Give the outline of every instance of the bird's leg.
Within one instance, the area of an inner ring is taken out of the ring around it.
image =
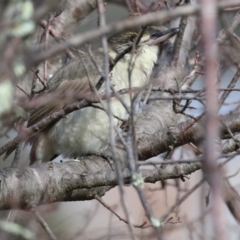
[[[94,153],[93,155],[100,157],[106,160],[110,166],[113,172],[115,171],[114,163],[111,155],[106,153]]]

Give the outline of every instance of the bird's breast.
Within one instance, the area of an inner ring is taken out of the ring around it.
[[[109,141],[109,117],[105,111],[103,110],[92,107],[86,107],[88,108],[81,109],[72,113],[68,114],[66,118],[60,120],[52,129],[50,134],[56,145],[55,147],[57,151],[65,156],[70,157],[78,157],[94,153],[98,153],[104,151],[108,147]],[[126,117],[126,111],[120,102],[116,99],[111,99],[111,109],[113,114],[123,119]],[[122,122],[115,118],[113,118],[113,123],[116,128],[118,128]],[[97,104],[101,107],[104,107],[106,110],[106,102],[104,102],[104,106]]]
[[[129,88],[129,83],[131,80],[131,87],[139,87],[143,86],[148,83],[151,74],[158,57],[158,46],[147,46],[147,45],[138,50],[134,55],[130,54],[127,54],[116,64],[111,73],[110,78],[117,91],[124,88]]]

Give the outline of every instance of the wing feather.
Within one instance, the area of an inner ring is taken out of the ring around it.
[[[39,95],[53,93],[51,92],[59,93],[59,95],[64,97],[64,101],[58,98],[56,99],[58,100],[45,103],[39,106],[30,113],[30,117],[27,126],[29,127],[35,124],[48,116],[61,109],[65,106],[72,103],[76,102],[78,100],[71,97],[75,94],[79,96],[82,93],[86,93],[90,90],[90,86],[91,86],[90,82],[95,85],[100,78],[100,76],[96,69],[96,68],[91,59],[87,58],[83,58],[70,62],[57,71],[49,81],[49,86],[46,92]],[[102,57],[96,57],[95,61],[100,65],[99,61],[101,61]],[[88,73],[86,73],[85,67],[88,69]],[[67,96],[70,96],[69,101]],[[83,65],[84,60],[85,68]]]

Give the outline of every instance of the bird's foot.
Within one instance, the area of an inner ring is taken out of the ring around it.
[[[98,153],[96,154],[95,152],[94,156],[95,155],[102,158],[106,160],[110,166],[113,172],[114,171],[115,171],[114,163],[111,155],[102,153]]]

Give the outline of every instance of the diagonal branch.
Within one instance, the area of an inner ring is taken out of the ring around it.
[[[161,11],[160,15],[159,12],[145,14],[141,16],[134,18],[128,19],[115,23],[109,24],[103,27],[89,31],[85,33],[78,34],[70,38],[64,42],[56,45],[46,51],[42,51],[37,54],[30,54],[33,58],[25,58],[25,64],[29,69],[33,66],[38,64],[44,60],[50,58],[63,51],[70,47],[78,47],[83,44],[91,40],[105,35],[110,33],[114,31],[117,32],[139,26],[144,25],[148,25],[157,22],[165,23],[172,19],[176,18],[180,16],[185,16],[192,15],[198,13],[200,9],[199,5],[188,5],[183,7],[179,7],[171,11]],[[232,0],[227,2],[219,2],[217,6],[219,10],[223,10],[228,7],[239,6],[239,1],[235,0]]]

